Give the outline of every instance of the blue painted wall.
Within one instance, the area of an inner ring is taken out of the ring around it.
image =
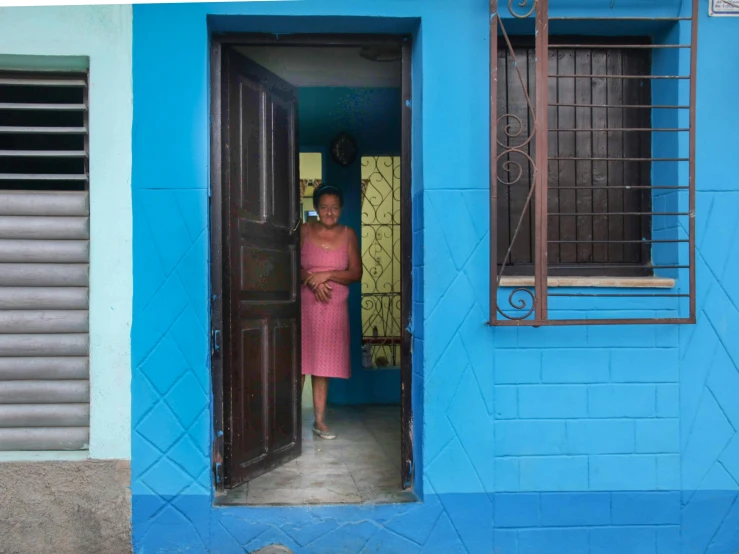
[[[367,155],[399,155],[401,134],[401,95],[399,89],[387,88],[367,88],[363,89],[310,87],[299,89],[299,116],[301,151],[323,151],[324,181],[343,187],[345,206],[342,216],[342,222],[352,228],[361,240],[361,157]],[[349,311],[351,330],[351,353],[352,375],[349,380],[332,380],[329,389],[329,402],[335,404],[396,404],[400,402],[400,370],[364,370],[361,363],[362,322],[361,317],[361,284],[350,286]],[[357,141],[359,152],[356,162],[347,168],[343,168],[334,163],[327,154],[332,140],[342,131],[350,134]]]
[[[737,20],[707,18],[707,0],[702,0],[698,80],[698,324],[693,327],[662,326],[493,329],[483,326],[488,316],[488,2],[484,0],[386,0],[360,1],[306,0],[302,2],[257,2],[228,4],[138,5],[134,7],[134,116],[133,145],[134,279],[132,450],[133,535],[136,552],[181,551],[240,552],[278,541],[302,552],[624,553],[735,553],[739,547],[739,403],[739,342],[738,226],[739,190],[734,167],[739,148],[733,138],[739,117],[729,102],[739,85]],[[414,31],[413,96],[414,256],[414,420],[416,487],[424,501],[408,505],[278,509],[213,508],[210,463],[211,422],[208,353],[208,67],[208,15],[212,28],[267,31]],[[608,0],[564,0],[555,4],[560,15],[676,15],[682,7],[677,0]],[[589,314],[604,307],[583,302],[561,310]],[[596,32],[641,32],[639,24],[619,29],[614,26]],[[277,16],[319,15],[306,21]]]

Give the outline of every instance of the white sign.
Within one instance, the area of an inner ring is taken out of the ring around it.
[[[709,5],[709,16],[732,16],[739,17],[739,0],[710,0]]]

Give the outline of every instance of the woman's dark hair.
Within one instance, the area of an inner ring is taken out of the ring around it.
[[[333,195],[338,197],[340,207],[344,208],[343,207],[344,201],[343,194],[340,188],[330,184],[322,184],[314,189],[313,196],[313,200],[314,208],[317,209],[319,204],[320,198],[325,195]]]

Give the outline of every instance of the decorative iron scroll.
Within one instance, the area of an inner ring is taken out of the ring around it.
[[[363,157],[362,162],[362,260],[363,266],[362,291],[363,367],[400,367],[401,266],[400,255],[400,158],[386,157]]]
[[[300,193],[301,198],[305,197],[305,192],[308,186],[317,187],[321,185],[321,179],[299,179]]]
[[[512,249],[537,189],[541,190],[537,161],[532,158],[528,151],[536,137],[539,128],[537,117],[541,106],[534,107],[529,94],[525,79],[518,64],[514,65],[521,94],[525,99],[531,121],[537,123],[524,135],[524,123],[520,117],[511,113],[505,113],[498,115],[497,110],[491,111],[491,120],[496,120],[492,124],[491,135],[496,137],[495,143],[497,152],[491,165],[491,184],[494,207],[493,216],[497,218],[497,192],[500,185],[508,187],[524,184],[529,191],[507,251],[503,257],[499,271],[496,263],[493,267],[496,273],[490,278],[495,280],[494,291],[497,297],[497,291],[510,258]],[[518,287],[510,292],[505,308],[499,305],[496,297],[494,314],[511,321],[521,321],[529,317],[536,311],[537,303],[536,289],[525,287]],[[520,19],[530,18],[539,9],[546,9],[547,0],[509,0],[508,5],[511,15]],[[510,39],[496,10],[491,27],[500,30],[509,54],[515,59],[516,54]],[[495,47],[491,47],[491,88],[493,82],[497,83],[497,31],[491,38],[491,44],[495,41]],[[537,63],[537,90],[540,90],[542,76]],[[491,108],[497,108],[497,102],[493,101]],[[537,18],[537,34],[539,31],[539,18]],[[522,180],[525,173],[528,177],[526,181]],[[491,94],[492,99],[498,94]],[[526,164],[528,171],[523,171]],[[496,241],[492,238],[491,245]],[[498,129],[503,130],[499,135]]]
[[[509,11],[514,18],[525,19],[531,16],[537,10],[537,0],[509,0],[508,5]]]
[[[698,0],[693,0],[691,16],[657,17],[661,25],[690,26],[690,44],[658,43],[654,37],[572,38],[549,30],[553,21],[566,21],[570,30],[577,21],[584,27],[596,20],[605,27],[609,19],[655,22],[655,18],[636,15],[632,17],[549,17],[549,0],[506,0],[490,1],[490,325],[519,326],[663,323],[695,323],[695,109]],[[503,21],[535,19],[534,54],[520,65],[514,46]],[[634,261],[626,257],[615,266],[610,258],[589,263],[579,253],[613,251],[620,248],[643,251],[637,276],[628,276]],[[648,70],[608,63],[615,51],[641,52],[650,51]],[[527,262],[511,252],[523,228],[532,239]],[[516,190],[516,217],[507,205],[499,244],[499,190],[507,200]],[[613,83],[637,82],[647,96],[635,98],[615,89]],[[643,235],[635,237],[625,233],[624,218],[637,218]],[[660,75],[665,67],[686,67],[689,56],[690,73],[679,75]],[[560,263],[558,251],[577,252],[576,262]],[[505,69],[505,78],[499,79],[499,48],[505,49]],[[644,190],[644,203],[636,207],[630,203],[636,189]],[[588,64],[577,63],[585,50],[595,52]],[[599,226],[581,235],[578,221]],[[570,70],[559,70],[562,57],[570,56]],[[685,143],[673,133],[688,133],[687,154],[683,152]],[[683,102],[685,91],[679,84],[689,81],[689,102]],[[560,98],[567,86],[574,90],[573,97]],[[597,70],[592,61],[597,54],[604,60]],[[619,315],[625,311],[644,313],[644,317]],[[626,179],[625,167],[639,179]],[[652,116],[623,116],[647,111]],[[518,108],[509,108],[512,93]],[[585,108],[591,115],[575,117]],[[573,292],[550,287],[574,287]],[[585,305],[588,317],[578,316]],[[600,109],[598,123],[592,114]],[[686,112],[689,122],[680,125]],[[654,95],[671,101],[655,101]],[[668,36],[687,36],[682,31]],[[577,177],[589,171],[588,179]],[[559,203],[566,193],[569,201]],[[621,146],[610,148],[612,140]],[[653,292],[656,287],[670,289]]]

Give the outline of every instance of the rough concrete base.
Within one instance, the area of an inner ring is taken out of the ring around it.
[[[131,552],[131,528],[130,465],[128,461],[114,460],[87,460],[79,461],[0,463],[0,554],[18,554],[50,552],[57,554],[122,554]]]

